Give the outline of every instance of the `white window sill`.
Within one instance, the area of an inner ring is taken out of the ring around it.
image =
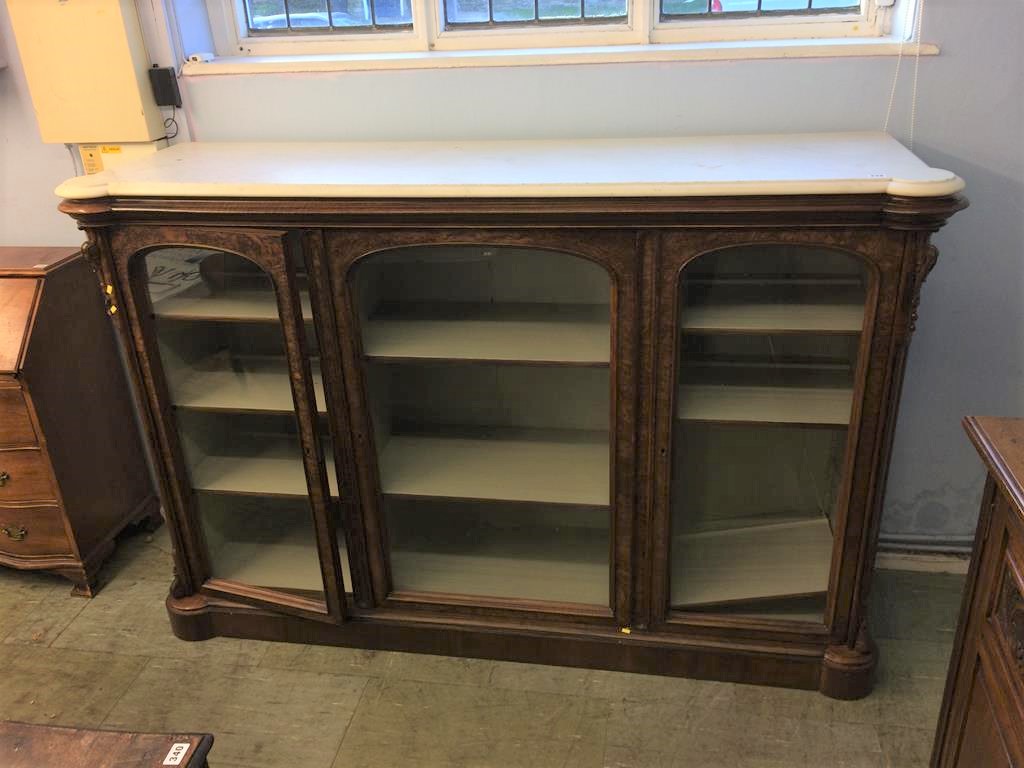
[[[187,76],[276,73],[439,68],[528,66],[559,64],[584,64],[761,59],[872,56],[897,55],[901,46],[890,38],[852,38],[793,40],[735,41],[707,43],[663,43],[640,45],[616,45],[563,48],[530,48],[499,50],[385,52],[307,55],[221,57],[206,61],[190,61],[184,65],[182,73]],[[921,43],[921,55],[938,55],[940,46],[932,43]],[[917,54],[916,43],[904,43],[904,56]]]

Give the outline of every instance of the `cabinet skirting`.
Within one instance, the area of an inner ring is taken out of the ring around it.
[[[455,656],[673,676],[813,690],[835,699],[857,699],[869,694],[878,657],[864,635],[862,645],[854,649],[830,646],[826,636],[771,641],[728,640],[669,632],[632,631],[626,636],[614,624],[600,628],[591,624],[531,623],[518,620],[470,619],[408,611],[380,611],[371,615],[362,612],[349,615],[343,624],[295,621],[274,611],[200,594],[179,598],[168,596],[167,607],[174,635],[186,641],[201,641],[218,636]]]

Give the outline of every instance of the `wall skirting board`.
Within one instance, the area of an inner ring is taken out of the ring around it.
[[[887,534],[883,532],[879,537],[879,552],[902,553],[927,553],[939,555],[969,555],[973,545],[973,535],[940,535],[936,536],[907,534]]]
[[[896,570],[929,573],[966,574],[969,566],[969,553],[958,553],[918,552],[906,550],[900,551],[884,550],[877,553],[875,567],[882,570]]]

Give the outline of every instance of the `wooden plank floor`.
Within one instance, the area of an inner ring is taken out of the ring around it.
[[[872,696],[857,702],[829,701],[817,693],[579,669],[220,638],[199,643],[181,642],[170,633],[163,603],[171,580],[170,541],[164,529],[151,536],[141,533],[125,537],[103,575],[109,581],[93,600],[70,597],[67,581],[43,574],[0,569],[0,711],[4,718],[46,724],[156,731],[210,731],[216,736],[211,765],[254,768],[403,768],[506,767],[637,768],[700,766],[856,766],[920,768],[928,763],[964,577],[891,571],[875,572],[869,621],[880,648],[879,682]],[[172,695],[188,680],[188,697]]]

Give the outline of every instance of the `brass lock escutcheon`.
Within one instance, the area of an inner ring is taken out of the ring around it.
[[[27,529],[23,526],[0,526],[0,531],[6,536],[14,541],[21,541],[25,539],[27,535]]]
[[[4,487],[11,479],[10,474],[6,471],[0,470],[0,487]]]

